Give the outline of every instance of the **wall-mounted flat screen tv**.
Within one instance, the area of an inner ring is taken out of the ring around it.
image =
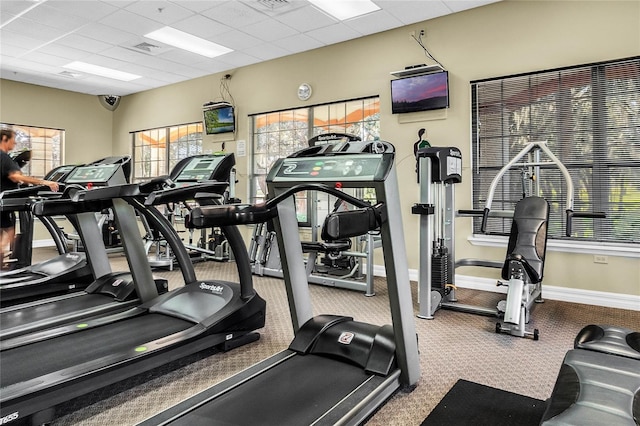
[[[396,114],[447,108],[449,106],[448,71],[434,73],[414,76],[399,79],[391,80],[391,89],[392,113]]]
[[[208,135],[212,135],[226,133],[231,133],[235,131],[235,115],[234,108],[230,103],[222,103],[206,104],[203,107],[203,120],[205,132]]]

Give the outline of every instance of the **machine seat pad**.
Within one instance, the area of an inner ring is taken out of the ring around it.
[[[585,327],[579,332],[574,341],[574,347],[577,349],[583,349],[606,353],[631,358],[639,361],[638,369],[640,366],[640,333],[630,329],[614,326],[592,324]]]
[[[538,283],[542,281],[547,240],[547,226],[549,215],[549,203],[541,197],[530,196],[522,199],[516,204],[510,234],[507,251],[507,257],[502,270],[502,279],[510,280],[509,256],[516,254],[526,259],[528,266],[524,266],[532,283]]]
[[[597,425],[637,426],[640,418],[640,361],[629,358],[581,349],[573,349],[566,354],[561,369],[541,423],[542,426]]]

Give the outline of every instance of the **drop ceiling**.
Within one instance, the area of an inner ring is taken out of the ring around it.
[[[1,0],[0,5],[0,78],[88,94],[126,95],[241,67],[381,32],[495,2],[494,0],[373,0],[380,10],[341,22],[321,11],[305,0],[236,0],[224,1],[176,0],[172,1],[78,0]],[[143,36],[167,25],[234,50],[229,53],[211,59],[148,39]],[[126,82],[70,70],[63,66],[75,60],[143,76],[137,80]]]

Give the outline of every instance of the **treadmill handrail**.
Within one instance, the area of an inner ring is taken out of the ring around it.
[[[352,196],[336,188],[322,184],[307,183],[296,185],[286,190],[275,197],[270,199],[264,203],[251,205],[243,204],[199,207],[192,210],[185,220],[186,226],[196,228],[205,228],[213,226],[248,224],[256,224],[265,222],[277,216],[277,205],[292,196],[296,193],[310,190],[324,192],[335,196],[359,208],[368,208],[372,206],[367,202]]]

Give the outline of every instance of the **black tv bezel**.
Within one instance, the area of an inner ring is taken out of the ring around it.
[[[447,70],[443,70],[437,72],[413,75],[401,78],[393,79],[390,82],[390,89],[391,109],[392,114],[399,114],[419,112],[440,110],[449,108],[450,104],[450,94],[449,75]],[[416,107],[409,110],[398,110],[394,105],[393,90],[394,82],[406,80],[411,79],[415,79],[421,77],[439,75],[441,74],[444,73],[446,77],[446,105],[442,106],[434,107],[430,108],[420,107]]]
[[[203,130],[206,135],[219,135],[224,134],[235,133],[236,129],[236,123],[237,119],[236,116],[235,107],[233,104],[226,102],[219,102],[217,103],[205,104],[202,109],[202,114]],[[231,108],[232,116],[233,116],[232,129],[215,132],[209,132],[208,129],[206,119],[206,113],[209,111],[224,109],[226,108]]]

